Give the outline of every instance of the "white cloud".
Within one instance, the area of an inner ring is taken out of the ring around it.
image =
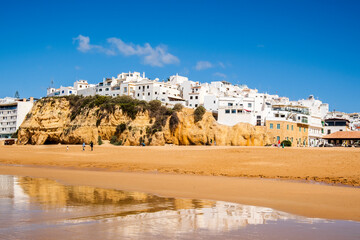
[[[208,69],[213,67],[213,64],[211,62],[207,61],[198,61],[195,67],[195,69],[199,71],[199,70],[203,70]]]
[[[215,77],[219,77],[223,79],[224,79],[228,76],[226,74],[218,72],[217,72],[213,74]]]
[[[81,52],[85,53],[89,51],[94,51],[104,53],[108,55],[115,55],[115,53],[113,50],[109,49],[107,49],[99,45],[96,45],[90,44],[90,38],[86,36],[80,35],[76,38],[72,38],[74,42],[78,42],[78,45],[77,50],[81,51]]]
[[[221,68],[225,68],[225,64],[223,62],[219,62],[218,64]]]
[[[145,43],[144,46],[136,45],[132,43],[124,43],[121,39],[117,38],[108,38],[107,41],[109,45],[107,48],[99,45],[91,45],[89,37],[80,35],[76,38],[74,38],[74,41],[78,41],[78,45],[77,49],[82,52],[87,52],[91,50],[107,54],[108,55],[116,55],[120,54],[126,56],[139,56],[144,64],[148,65],[161,67],[167,64],[175,64],[181,62],[178,58],[167,51],[167,46],[163,45],[159,45],[154,48],[148,43]]]

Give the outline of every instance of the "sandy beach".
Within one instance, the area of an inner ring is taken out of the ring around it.
[[[360,148],[291,148],[257,147],[218,147],[196,146],[170,146],[148,147],[119,147],[110,145],[96,146],[92,153],[87,145],[86,151],[82,152],[82,147],[78,145],[69,145],[69,151],[66,151],[66,145],[44,145],[42,146],[0,146],[0,163],[7,164],[16,164],[38,166],[47,166],[66,167],[82,169],[99,169],[112,171],[169,173],[199,175],[214,176],[245,177],[313,181],[331,184],[340,184],[352,186],[360,186]]]
[[[69,152],[64,145],[55,145],[51,146],[0,146],[0,174],[11,174],[15,175],[52,178],[68,184],[85,185],[126,190],[132,190],[158,194],[163,196],[220,200],[252,205],[271,207],[275,209],[309,217],[337,219],[360,220],[360,188],[355,187],[360,185],[360,149],[330,148],[317,149],[303,148],[291,148],[285,149],[258,147],[180,147],[176,146],[154,147],[129,147],[95,146],[95,151],[91,152],[88,147],[84,153],[79,146],[69,146]],[[313,184],[317,182],[339,184],[343,186],[332,186],[328,184]]]

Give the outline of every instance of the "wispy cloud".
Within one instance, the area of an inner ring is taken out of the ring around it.
[[[225,64],[223,62],[219,62],[218,64],[221,68],[225,68]]]
[[[223,73],[217,72],[216,71],[213,75],[213,76],[218,77],[224,79],[228,76],[227,75]]]
[[[207,61],[198,61],[195,66],[195,69],[199,71],[202,70],[208,69],[211,68],[220,67],[224,69],[225,67],[226,69],[226,65],[222,62],[214,63]]]
[[[195,69],[199,71],[202,70],[208,69],[213,67],[213,64],[211,62],[207,61],[198,61],[195,67]]]
[[[138,45],[131,43],[124,43],[121,39],[117,38],[108,38],[107,40],[108,46],[106,47],[100,45],[96,45],[90,44],[90,37],[80,35],[73,40],[78,43],[77,51],[78,50],[85,53],[91,51],[103,53],[109,55],[118,55],[120,54],[124,56],[136,56],[140,57],[143,63],[147,65],[161,67],[168,64],[175,64],[181,61],[175,56],[169,53],[166,45],[159,45],[154,48],[148,43],[145,43],[144,46]]]

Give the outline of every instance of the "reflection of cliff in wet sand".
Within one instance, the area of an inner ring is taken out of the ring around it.
[[[245,226],[249,224],[264,224],[268,221],[295,219],[306,219],[274,210],[269,208],[249,206],[232,203],[201,200],[165,198],[143,193],[104,189],[84,186],[66,186],[52,180],[39,178],[19,177],[18,183],[22,188],[32,199],[40,203],[44,208],[51,207],[88,207],[93,210],[96,206],[101,208],[103,212],[85,216],[68,219],[67,222],[78,223],[104,219],[123,222],[142,221],[150,220],[151,229],[156,229],[156,225],[165,225],[170,229],[174,229],[185,232],[199,228],[214,231],[228,231],[237,229],[241,226]],[[312,219],[307,221],[317,221]]]

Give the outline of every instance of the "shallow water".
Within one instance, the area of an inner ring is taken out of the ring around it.
[[[360,222],[327,220],[302,217],[274,210],[269,208],[252,206],[219,201],[168,198],[136,192],[128,192],[84,186],[68,186],[48,179],[0,175],[0,239],[162,239],[295,239],[360,239]]]

